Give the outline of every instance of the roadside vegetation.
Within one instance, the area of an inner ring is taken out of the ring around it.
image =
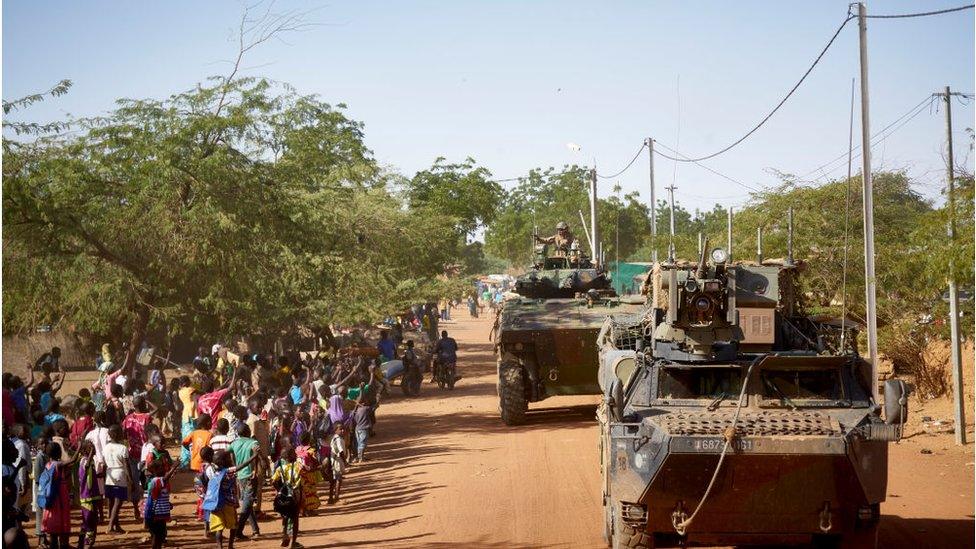
[[[587,170],[578,166],[533,169],[506,192],[488,169],[470,158],[454,163],[436,157],[430,167],[409,177],[380,167],[364,142],[364,125],[345,116],[345,109],[265,79],[220,77],[164,99],[120,99],[115,110],[102,116],[45,123],[29,122],[30,104],[69,92],[70,82],[61,82],[49,92],[4,102],[3,173],[3,334],[30,332],[43,325],[56,325],[137,347],[149,332],[211,339],[232,334],[271,334],[373,320],[440,297],[463,297],[472,275],[525,266],[530,261],[532,233],[549,234],[558,221],[568,221],[584,241],[579,212],[587,210]],[[956,181],[957,241],[946,238],[947,208],[923,198],[906,172],[882,172],[875,174],[876,245],[882,349],[896,364],[920,364],[905,335],[922,340],[947,337],[945,291],[950,260],[962,285],[973,280],[973,175],[963,172]],[[786,255],[786,211],[792,206],[795,220],[794,256],[807,261],[807,307],[813,312],[840,313],[844,295],[844,248],[847,241],[846,310],[855,320],[864,316],[860,177],[811,186],[783,173],[780,187],[752,194],[746,205],[734,211],[734,254],[737,259],[755,259],[757,228],[762,228],[766,259]],[[669,212],[663,199],[657,203],[658,238],[652,241],[649,208],[636,193],[621,195],[617,187],[609,198],[600,200],[600,224],[607,259],[649,261],[653,250],[666,257]],[[725,243],[726,209],[720,204],[707,211],[689,211],[677,204],[675,214],[677,255],[693,259],[700,232],[715,246]],[[964,305],[963,334],[973,331],[971,301]],[[933,379],[932,393],[946,389]],[[472,237],[484,230],[484,245]]]

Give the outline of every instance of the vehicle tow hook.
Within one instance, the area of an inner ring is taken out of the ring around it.
[[[678,534],[684,537],[685,533],[686,523],[688,516],[684,508],[683,501],[679,501],[671,515],[672,524]]]
[[[830,510],[830,501],[825,502],[823,508],[820,513],[820,520],[819,527],[822,532],[825,533],[829,532],[832,528],[832,516]]]
[[[558,380],[558,378],[559,374],[558,369],[552,368],[549,372],[548,376],[549,380],[554,382]]]

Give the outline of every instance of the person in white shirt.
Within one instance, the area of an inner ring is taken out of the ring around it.
[[[228,435],[229,429],[229,422],[224,418],[220,418],[217,422],[215,428],[216,433],[211,439],[209,445],[215,452],[228,449],[232,440]]]
[[[335,503],[339,500],[342,483],[342,479],[346,468],[347,457],[345,440],[346,436],[346,428],[343,423],[339,423],[336,427],[335,432],[332,437],[330,445],[330,461],[332,468],[332,478],[330,481],[330,488],[329,503]]]
[[[112,425],[108,430],[109,442],[101,449],[106,469],[105,484],[105,494],[108,500],[110,510],[109,523],[109,530],[118,533],[125,533],[119,523],[119,512],[123,503],[128,500],[128,489],[135,484],[131,474],[127,446],[122,443],[124,435],[120,425]]]

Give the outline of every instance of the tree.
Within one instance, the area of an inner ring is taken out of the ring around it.
[[[370,151],[363,144],[362,125],[345,117],[341,109],[261,79],[237,79],[202,85],[164,100],[122,100],[108,116],[72,121],[83,132],[32,141],[3,140],[4,275],[8,277],[3,289],[5,330],[31,329],[41,322],[68,322],[83,331],[103,333],[127,326],[130,364],[150,327],[200,337],[224,337],[237,333],[274,334],[297,326],[359,321],[391,313],[429,295],[434,279],[454,257],[430,236],[453,231],[453,220],[412,216],[385,189]]]
[[[491,180],[491,174],[486,168],[477,166],[473,158],[467,158],[463,163],[447,164],[443,157],[438,157],[430,168],[419,172],[407,182],[405,192],[410,208],[453,218],[458,233],[462,236],[472,235],[478,227],[491,223],[494,219],[504,192],[499,184]]]

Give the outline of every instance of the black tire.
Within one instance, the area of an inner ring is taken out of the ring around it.
[[[453,390],[455,386],[456,378],[456,368],[448,368],[447,375],[446,383],[449,390]]]
[[[613,522],[612,526],[613,536],[611,547],[614,549],[653,549],[655,544],[653,535],[643,530],[627,524],[622,518],[619,505],[614,505],[612,518]]]
[[[508,426],[518,425],[524,423],[528,404],[525,397],[524,376],[523,370],[518,364],[500,364],[499,371],[499,385],[498,389],[500,414],[503,422]]]

